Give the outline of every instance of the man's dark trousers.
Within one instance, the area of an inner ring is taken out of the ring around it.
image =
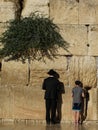
[[[56,107],[57,103],[55,99],[46,99],[46,120],[47,124],[50,124],[50,122],[53,124],[55,124],[56,116]],[[51,117],[50,118],[50,116],[51,116]]]

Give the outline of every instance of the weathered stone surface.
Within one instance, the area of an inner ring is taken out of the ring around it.
[[[26,86],[28,79],[28,63],[23,64],[19,62],[6,62],[2,61],[2,66],[0,74],[0,118],[13,119],[32,119],[45,120],[45,113],[44,92],[42,89],[42,85],[44,78],[48,77],[47,71],[52,68],[56,70],[60,75],[60,80],[64,83],[65,89],[65,94],[63,95],[62,114],[62,121],[73,121],[72,106],[72,102],[71,91],[74,86],[74,82],[78,79],[82,81],[84,86],[88,86],[92,88],[89,90],[90,98],[88,103],[87,116],[86,120],[98,120],[98,95],[98,63],[97,59],[98,55],[98,43],[97,45],[98,37],[98,8],[98,0],[41,0],[24,0],[22,14],[23,17],[28,16],[31,12],[38,11],[44,14],[47,14],[50,18],[54,18],[54,22],[59,26],[61,34],[65,40],[69,43],[69,47],[67,51],[60,49],[58,53],[60,55],[54,61],[46,60],[46,63],[36,61],[31,63],[30,66],[31,71],[30,75],[31,77],[29,86]],[[6,26],[3,22],[14,18],[16,9],[15,8],[16,0],[2,0],[0,3],[0,34],[4,31]]]
[[[52,68],[56,70],[60,75],[60,80],[62,80],[64,82],[65,86],[73,87],[74,85],[74,81],[78,79],[82,81],[84,85],[85,86],[96,87],[97,83],[97,77],[96,64],[96,60],[94,57],[88,56],[83,56],[77,57],[79,56],[73,56],[69,57],[61,56],[63,57],[59,57],[53,61],[49,60],[46,60],[46,63],[42,62],[37,62],[39,61],[33,62],[31,63],[30,68],[31,73],[30,84],[34,86],[41,86],[42,84],[43,79],[48,76],[47,74],[48,70]],[[16,62],[5,62],[1,65],[3,65],[1,73],[1,84],[16,84],[14,85],[22,84],[26,85],[27,84],[28,74],[28,65],[27,63],[25,64],[20,63],[20,64]]]
[[[5,88],[4,86],[0,87],[0,118],[18,120],[26,119],[41,120],[45,120],[45,106],[44,95],[44,91],[39,87],[34,87],[30,86],[30,87],[19,85],[21,86],[8,86]],[[63,96],[62,113],[62,121],[73,121],[72,100],[71,94],[72,88],[67,88],[65,89],[66,93]],[[97,109],[98,107],[97,100],[97,96],[98,92],[97,88],[94,88],[89,91],[89,93],[90,99],[89,99],[87,111],[87,116],[86,120],[98,120],[98,113]]]
[[[70,60],[69,65],[69,83],[71,87],[74,85],[74,81],[77,80],[81,80],[83,82],[83,86],[86,87],[86,86],[91,87],[96,87],[97,83],[96,85],[97,81],[96,74],[96,59],[93,57],[88,56],[82,57],[73,56]]]
[[[56,23],[63,24],[98,24],[98,2],[97,0],[93,1],[89,0],[79,0],[79,2],[76,0],[50,0],[50,17],[53,18],[54,18],[54,22]]]
[[[6,29],[6,24],[2,23],[0,23],[0,36]]]
[[[14,116],[17,120],[17,118],[24,119],[44,119],[45,115],[45,110],[44,99],[44,95],[42,89],[39,87],[34,87],[30,86],[29,89],[26,85],[25,87],[21,86],[21,88],[19,87],[14,88]]]
[[[88,26],[84,25],[58,25],[60,29],[60,32],[63,37],[68,44],[69,42],[68,52],[64,50],[62,50],[60,51],[59,49],[59,54],[72,55],[70,54],[75,55],[81,55],[81,56],[83,55],[98,56],[98,43],[97,45],[98,37],[98,25],[86,25]]]
[[[89,93],[90,98],[88,104],[88,108],[87,111],[88,109],[87,114],[87,120],[92,120],[90,119],[94,120],[98,120],[98,88],[94,88],[90,90]],[[92,108],[92,106],[93,106],[93,107]]]
[[[2,79],[1,84],[5,85],[6,83],[6,85],[13,84],[18,84],[16,85],[21,84],[22,84],[26,85],[27,81],[27,70],[28,72],[27,68],[27,64],[23,64],[18,62],[2,62],[2,65],[1,78]]]
[[[37,88],[29,87],[29,88],[26,86],[21,86],[21,85],[17,87],[15,85],[13,86],[1,86],[0,89],[0,104],[1,102],[0,109],[0,118],[13,119],[44,119],[45,113],[44,99],[43,96],[44,98],[43,91],[40,89],[42,88]]]
[[[96,57],[96,68],[97,74],[96,72],[97,82],[97,86],[96,86],[98,89],[98,57]]]
[[[60,79],[63,80],[65,81],[63,82],[67,82],[66,72],[67,64],[67,60],[65,56],[64,57],[62,56],[63,57],[58,57],[53,61],[47,59],[45,64],[43,61],[39,61],[33,62],[30,64],[30,73],[31,77],[30,80],[30,84],[34,86],[41,86],[42,84],[43,79],[48,76],[47,74],[48,70],[52,68],[58,71],[59,74],[60,72]],[[4,85],[13,84],[18,85],[23,84],[21,85],[26,85],[28,80],[28,63],[23,64],[18,62],[4,62],[2,63],[1,80],[1,84]]]
[[[71,55],[71,54],[74,55],[82,55],[86,56],[87,55],[94,56],[98,56],[98,43],[97,45],[98,37],[98,25],[87,25],[89,26],[83,25],[58,25],[60,29],[61,34],[67,43],[69,43],[68,52],[64,50],[60,51],[62,50],[59,51],[60,54]]]
[[[87,34],[87,30],[86,26],[82,25],[72,25],[68,24],[70,25],[59,25],[61,33],[61,34],[67,43],[69,43],[68,51],[70,52],[62,51],[61,50],[61,54],[77,55],[87,55],[87,45],[88,41]]]
[[[38,86],[39,83],[42,83],[43,79],[48,76],[47,73],[49,70],[49,69],[53,68],[54,69],[58,72],[60,76],[60,80],[62,80],[65,84],[67,81],[67,70],[66,72],[67,68],[67,60],[65,56],[61,56],[63,57],[56,57],[58,58],[53,61],[47,59],[46,62],[47,63],[41,62],[36,62],[32,63],[31,70],[31,79],[32,81],[31,81],[33,84],[34,85],[33,81],[36,81],[35,84],[36,82]]]
[[[12,97],[13,93],[12,90],[7,86],[1,86],[0,84],[0,118],[13,118],[13,95]]]
[[[31,14],[33,12],[37,11],[43,14],[48,15],[49,15],[49,7],[48,6],[49,0],[35,0],[37,1],[33,0],[25,0],[25,3],[24,8],[22,12],[22,16],[27,16]]]
[[[79,5],[79,23],[82,24],[98,24],[98,1],[96,0],[80,0]]]
[[[88,33],[88,45],[89,43],[88,51],[88,55],[97,56],[98,56],[98,42],[97,44],[98,38],[98,25],[91,25]]]
[[[31,78],[30,85],[26,87],[27,75],[27,64],[20,64],[16,62],[3,62],[3,65],[1,73],[1,85],[0,89],[1,97],[0,101],[2,105],[0,109],[0,115],[2,118],[6,118],[23,119],[35,119],[44,120],[45,118],[45,111],[44,96],[44,92],[42,89],[42,83],[44,79],[48,76],[47,71],[52,68],[56,70],[60,75],[60,80],[64,83],[65,87],[65,92],[66,92],[63,96],[62,115],[62,120],[65,121],[73,121],[72,112],[72,105],[71,90],[73,86],[74,88],[74,81],[78,79],[82,81],[84,86],[95,87],[96,87],[96,61],[94,57],[88,56],[74,56],[70,57],[65,57],[59,58],[56,60],[52,61],[46,60],[46,64],[42,62],[35,62],[31,63]],[[89,95],[92,100],[90,100],[88,108],[88,113],[87,120],[96,119],[96,114],[92,115],[95,116],[92,118],[89,111],[93,109],[95,110],[95,108],[92,108],[93,98],[93,97],[96,94],[92,92],[93,93]],[[96,98],[97,96],[94,99],[97,100]],[[96,104],[93,104],[95,105],[97,108]],[[89,90],[92,91],[93,89]],[[8,109],[5,108],[10,108]]]
[[[15,6],[13,2],[8,2],[10,1],[6,2],[2,1],[0,3],[0,22],[5,22],[15,18],[14,6]]]
[[[50,0],[50,17],[53,18],[54,22],[58,24],[78,24],[78,14],[79,16],[78,11],[78,2],[77,4],[76,0]]]

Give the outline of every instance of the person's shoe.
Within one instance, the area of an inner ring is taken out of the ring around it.
[[[79,122],[75,121],[75,125],[79,125]]]
[[[83,122],[81,121],[78,122],[81,126]]]
[[[50,122],[47,122],[47,125],[50,125]]]
[[[52,121],[51,124],[56,124],[56,122]]]
[[[56,124],[60,124],[60,121],[56,121]]]

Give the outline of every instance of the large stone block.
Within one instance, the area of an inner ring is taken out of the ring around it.
[[[50,17],[53,18],[55,23],[64,24],[97,24],[98,22],[98,12],[97,14],[98,10],[97,12],[98,8],[98,1],[96,0],[93,1],[89,0],[80,0],[79,2],[76,0],[72,0],[74,1],[70,0],[69,1],[67,0],[50,0]]]
[[[0,36],[6,29],[6,24],[4,23],[0,23]]]
[[[79,16],[78,11],[78,2],[75,0],[50,0],[50,18],[53,18],[54,22],[58,24],[78,24],[78,14]]]
[[[1,76],[1,83],[2,85],[17,84],[17,85],[22,84],[26,85],[27,83],[28,74],[27,76],[28,73],[27,64],[23,64],[20,62],[13,62],[15,61],[11,62],[4,62],[2,61]]]
[[[63,50],[60,51],[59,49],[59,54],[64,54],[69,55],[67,54],[72,55],[70,54],[75,55],[86,55],[97,56],[98,54],[98,43],[97,45],[98,37],[98,26],[96,25],[84,26],[86,25],[58,25],[60,29],[60,32],[66,42],[69,43],[68,51],[70,52],[68,52]]]
[[[96,63],[96,59],[94,57],[86,56],[82,57],[72,56],[74,57],[70,58],[69,67],[69,79],[68,77],[69,82],[69,86],[72,86],[70,87],[74,86],[74,81],[77,80],[81,80],[83,82],[83,86],[86,87],[96,87],[97,85],[97,78]]]
[[[87,45],[88,41],[87,34],[87,30],[86,26],[82,25],[59,25],[60,29],[60,32],[62,36],[67,43],[69,43],[68,51],[70,52],[62,51],[58,53],[62,54],[75,55],[87,55]]]
[[[14,105],[13,103],[14,109],[14,118],[17,119],[40,119],[38,120],[43,119],[45,118],[45,107],[44,98],[44,94],[41,88],[39,87],[29,86],[31,87],[23,86],[18,86],[20,87],[15,87],[13,93],[14,91]]]
[[[88,35],[88,41],[89,45],[88,50],[88,55],[97,56],[98,56],[98,41],[97,43],[98,39],[98,25],[90,25]]]
[[[10,1],[6,2],[7,1],[3,2],[5,1],[0,1],[0,22],[5,22],[15,18],[15,14],[14,10],[16,10],[14,8],[15,6],[13,2],[8,2]]]
[[[49,70],[50,69],[54,69],[58,72],[60,76],[60,79],[63,83],[64,81],[65,86],[72,87],[74,86],[74,81],[79,79],[80,80],[83,82],[84,86],[95,87],[97,86],[97,75],[96,60],[94,57],[88,56],[74,56],[68,57],[62,56],[62,58],[59,58],[53,61],[47,60],[46,59],[46,63],[37,61],[30,64],[30,83],[29,85],[37,86],[41,86],[44,78],[45,78],[48,76],[47,73]],[[25,64],[14,62],[7,62],[9,63],[3,62],[2,66],[1,75],[1,84],[3,85],[7,85],[11,84],[20,85],[20,84],[25,85],[28,83],[28,74],[29,70],[28,69],[28,65],[27,63]]]
[[[80,0],[79,5],[79,24],[98,24],[98,1],[96,0]]]
[[[88,104],[87,118],[87,120],[96,120],[94,121],[98,120],[98,88],[92,88],[89,92],[89,96],[90,96]]]
[[[65,56],[64,56],[59,57],[58,55],[57,59],[52,60],[46,59],[46,60],[45,62],[41,61],[38,61],[32,62],[31,67],[31,84],[34,86],[41,86],[44,78],[46,78],[48,76],[47,72],[51,69],[52,69],[56,70],[59,74],[60,76],[60,80],[64,82],[65,85],[67,82],[67,70],[66,72],[67,68],[67,60]]]
[[[66,88],[65,86],[65,94],[62,95],[63,99],[62,110],[62,121],[72,122],[74,120],[72,108],[72,97],[71,96],[72,92],[72,88],[68,87]]]
[[[0,84],[0,118],[4,118],[9,119],[13,118],[14,111],[13,110],[13,93],[12,88],[11,90],[9,86],[1,86]]]
[[[49,0],[35,0],[37,1],[33,0],[25,0],[23,12],[22,10],[22,16],[27,16],[31,14],[32,12],[36,12],[37,11],[43,14],[48,15],[49,15],[49,7],[48,6]]]
[[[28,86],[30,87],[20,85],[20,86],[11,85],[9,86],[1,86],[0,89],[0,118],[7,119],[19,120],[21,121],[22,119],[43,120],[41,121],[45,120],[45,107],[44,92],[40,87],[36,87]],[[71,98],[72,88],[65,88],[65,94],[62,95],[63,100],[62,109],[61,108],[62,114],[62,122],[72,122],[74,119],[72,108],[72,96]],[[90,96],[87,106],[86,120],[96,120],[94,121],[98,120],[98,113],[97,108],[98,110],[97,96],[98,92],[97,88],[93,88],[88,92],[89,94],[89,98]],[[84,113],[85,115],[85,110]]]

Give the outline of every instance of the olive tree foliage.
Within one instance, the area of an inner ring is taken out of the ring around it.
[[[68,45],[68,44],[62,37],[59,32],[59,29],[57,25],[53,23],[53,21],[40,14],[32,13],[29,17],[21,18],[20,20],[14,19],[16,20],[11,20],[8,24],[7,28],[0,38],[0,42],[1,42],[3,46],[0,50],[0,56],[4,58],[5,57],[7,57],[9,61],[10,60],[20,60],[24,62],[26,59],[35,60],[40,60],[45,58],[43,57],[46,57],[50,59],[53,59],[56,55],[60,47],[66,49],[67,49]]]

